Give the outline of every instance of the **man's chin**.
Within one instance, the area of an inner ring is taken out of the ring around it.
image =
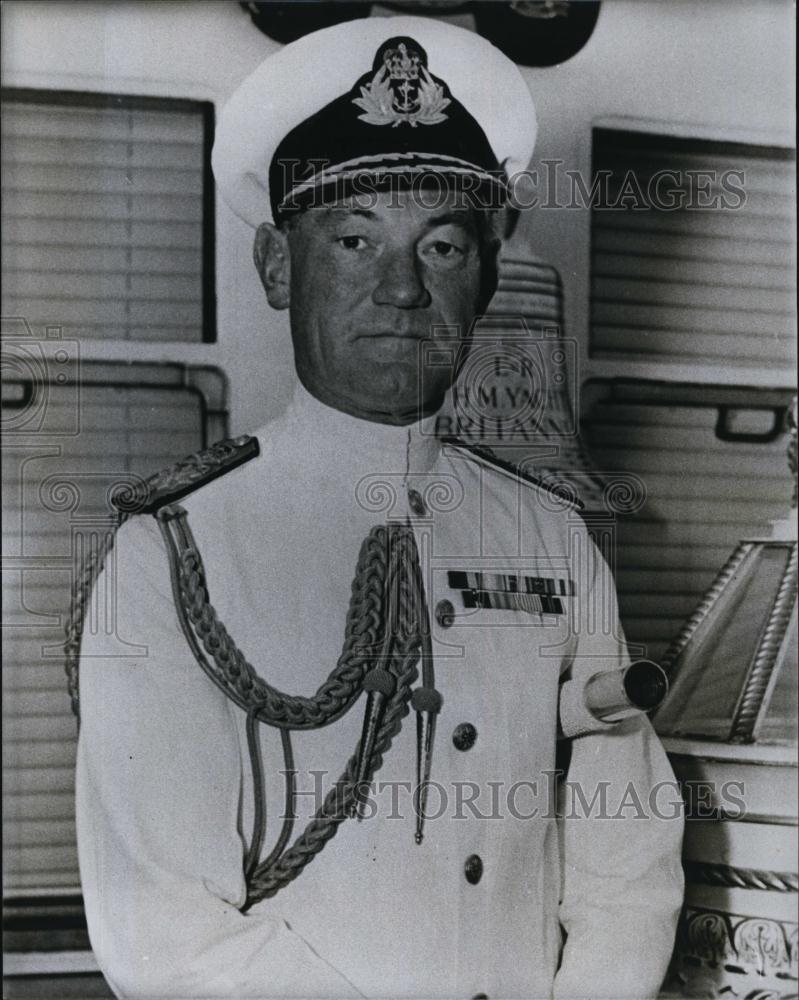
[[[421,401],[416,397],[393,397],[387,394],[379,397],[353,401],[354,408],[353,414],[374,422],[404,426],[418,422],[434,414],[442,407],[444,395]]]
[[[358,418],[381,424],[408,425],[422,420],[437,412],[442,407],[448,386],[422,386],[426,390],[420,395],[418,373],[401,371],[398,366],[393,366],[390,373],[383,370],[381,378],[364,379],[364,384],[352,386],[314,378],[298,367],[297,372],[300,380],[307,391],[325,405]]]

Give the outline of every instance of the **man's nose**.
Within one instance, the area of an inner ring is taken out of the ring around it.
[[[374,302],[379,305],[390,305],[401,308],[425,308],[430,304],[431,298],[423,280],[421,264],[414,249],[398,249],[394,251],[382,254],[379,264],[379,280],[372,297]]]

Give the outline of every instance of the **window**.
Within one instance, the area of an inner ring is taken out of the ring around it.
[[[74,824],[74,763],[77,733],[65,688],[63,633],[74,574],[83,556],[112,526],[108,497],[115,485],[133,481],[224,435],[224,382],[218,372],[179,366],[117,365],[83,362],[79,385],[72,378],[33,388],[21,372],[4,379],[2,415],[4,432],[3,471],[5,523],[3,565],[4,796],[5,894],[75,891],[79,887]],[[19,344],[6,338],[7,355]],[[43,404],[37,394],[48,394]]]
[[[590,347],[592,356],[659,361],[671,360],[717,363],[743,371],[754,363],[782,371],[793,368],[795,352],[794,312],[796,239],[794,214],[795,152],[786,149],[694,140],[596,128],[593,143],[592,266]]]
[[[770,521],[786,517],[790,508],[791,484],[786,455],[786,411],[793,395],[795,342],[795,236],[793,202],[795,150],[717,142],[603,128],[594,130],[593,143],[590,358],[615,360],[620,378],[589,379],[582,389],[582,428],[594,463],[608,477],[633,474],[641,487],[629,513],[617,516],[616,570],[621,616],[629,640],[645,655],[658,659],[741,538],[767,535]],[[721,379],[725,384],[664,381],[663,369],[671,361]],[[623,377],[629,361],[648,377]],[[752,386],[753,368],[767,375]]]
[[[213,108],[208,103],[99,95],[8,90],[3,91],[3,316],[23,316],[35,330],[57,325],[69,338],[159,341],[214,341],[213,184],[209,169]]]
[[[150,473],[226,435],[227,381],[212,364],[215,333],[213,194],[210,166],[213,105],[193,101],[36,91],[3,90],[3,234],[2,377],[3,506],[4,886],[6,949],[12,952],[74,951],[89,948],[81,902],[74,829],[74,758],[78,733],[65,688],[63,632],[77,562],[112,526],[108,495],[113,484]],[[58,971],[60,959],[49,961],[23,962],[24,971]],[[82,958],[71,972],[87,972],[92,965]]]

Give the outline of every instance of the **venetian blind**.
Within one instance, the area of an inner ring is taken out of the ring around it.
[[[723,364],[742,371],[754,365],[792,371],[795,355],[795,152],[785,149],[677,138],[596,128],[593,139],[591,350],[592,356]]]
[[[66,690],[63,649],[65,616],[76,566],[101,535],[110,530],[108,490],[167,465],[224,433],[217,407],[223,383],[213,372],[206,371],[202,379],[217,397],[216,402],[196,384],[192,371],[175,367],[82,364],[79,388],[72,377],[34,386],[33,393],[18,371],[3,381],[3,608],[3,822],[5,894],[79,887],[74,824],[74,769],[77,733]],[[8,358],[19,353],[19,343],[5,343]],[[125,655],[124,637],[120,637],[120,655]]]
[[[36,330],[58,325],[67,337],[154,341],[197,341],[214,339],[213,276],[213,198],[208,155],[211,139],[212,105],[199,102],[26,91],[2,92],[3,314],[24,317]]]

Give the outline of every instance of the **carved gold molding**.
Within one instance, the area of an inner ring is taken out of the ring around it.
[[[680,919],[670,978],[686,985],[702,983],[704,996],[750,996],[755,982],[757,996],[779,998],[795,996],[799,977],[799,925],[764,917],[753,917],[685,905]]]

